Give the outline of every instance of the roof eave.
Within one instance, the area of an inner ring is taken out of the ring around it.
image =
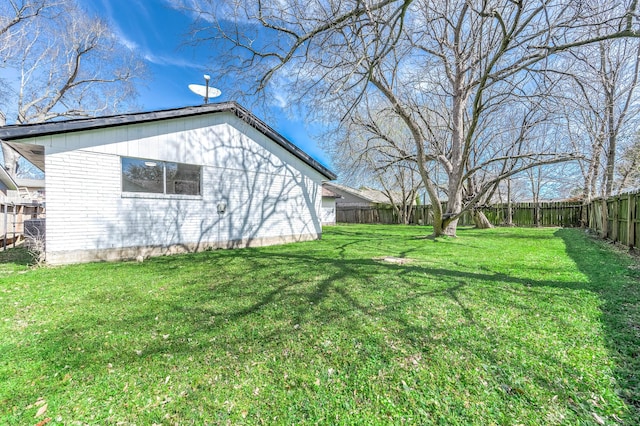
[[[91,130],[133,124],[224,112],[230,112],[260,132],[274,141],[296,157],[314,169],[330,181],[336,179],[337,175],[321,164],[236,102],[229,101],[225,102],[174,109],[100,117],[70,120],[33,124],[13,125],[0,127],[0,140],[8,142],[57,134]],[[12,144],[15,150],[16,144]]]
[[[18,185],[15,181],[4,168],[0,166],[0,182],[2,182],[8,190],[16,190],[18,189]]]

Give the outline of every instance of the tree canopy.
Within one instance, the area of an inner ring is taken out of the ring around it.
[[[566,125],[554,102],[567,75],[574,71],[558,72],[559,63],[575,52],[603,43],[638,38],[637,1],[617,2],[550,0],[453,0],[334,0],[259,2],[245,0],[209,1],[192,2],[201,19],[195,24],[195,35],[203,42],[226,42],[231,46],[222,71],[239,70],[252,81],[255,91],[269,97],[269,91],[286,89],[291,99],[300,102],[313,119],[334,124],[328,143],[342,153],[358,134],[360,152],[376,151],[377,162],[414,162],[435,211],[435,234],[455,235],[457,220],[463,212],[484,203],[504,179],[547,165],[583,159],[583,154],[567,143],[558,143],[559,128]],[[445,210],[440,209],[442,199],[447,201]],[[397,123],[388,127],[383,122]],[[398,135],[405,139],[398,144]]]
[[[144,70],[144,64],[135,52],[125,47],[106,23],[84,12],[75,0],[8,0],[0,4],[0,65],[5,71],[0,82],[0,115],[3,121],[20,124],[41,122],[64,118],[88,117],[120,112],[135,105],[136,92],[134,83]],[[15,176],[17,157],[13,151],[3,146],[6,168]]]

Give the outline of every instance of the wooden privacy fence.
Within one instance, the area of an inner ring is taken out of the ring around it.
[[[552,226],[575,227],[580,226],[580,221],[583,205],[579,202],[543,202],[539,203],[512,203],[511,207],[512,213],[512,224],[516,226]],[[508,212],[509,205],[505,204],[498,204],[481,209],[492,224],[497,225],[507,224]]]
[[[336,222],[343,223],[374,224],[394,224],[398,223],[397,215],[392,208],[370,207],[344,207],[336,206]]]
[[[582,208],[582,204],[578,202],[544,202],[542,203],[512,203],[511,207],[512,213],[512,223],[517,226],[562,226],[567,227],[580,226],[580,219]],[[398,216],[392,207],[343,207],[338,205],[336,209],[336,221],[340,223],[381,224],[389,224],[398,223]],[[497,225],[502,225],[507,223],[509,205],[505,204],[498,204],[481,209],[492,224]],[[431,205],[413,206],[409,220],[410,224],[433,225],[433,214]],[[465,212],[457,223],[462,226],[473,225],[473,220],[470,212]],[[447,203],[443,203],[444,210]]]
[[[630,247],[640,247],[640,191],[614,196],[606,199],[596,199],[586,206],[578,202],[511,203],[512,224],[518,226],[549,226],[578,227],[583,225],[581,221],[584,209],[586,209],[584,216],[586,227],[596,232],[602,237]],[[387,224],[398,223],[397,213],[390,207],[369,207],[363,208],[336,206],[336,220],[340,223],[374,223]],[[505,204],[496,204],[481,209],[494,226],[507,224],[509,206]],[[431,206],[414,206],[409,219],[409,224],[433,225],[433,216]],[[467,212],[459,219],[459,225],[473,225],[471,214]],[[445,202],[442,209],[446,208]]]
[[[589,204],[587,216],[589,228],[599,233],[601,237],[611,240],[630,247],[637,247],[640,243],[640,221],[639,214],[640,192],[636,192],[623,194],[605,199],[598,199]]]

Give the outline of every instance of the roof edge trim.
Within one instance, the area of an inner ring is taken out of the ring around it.
[[[50,135],[90,130],[171,119],[216,113],[229,112],[272,140],[325,177],[329,180],[335,180],[338,176],[265,123],[248,110],[234,101],[218,103],[164,110],[123,114],[110,116],[76,119],[33,124],[12,125],[0,127],[0,140],[7,141],[13,141]]]

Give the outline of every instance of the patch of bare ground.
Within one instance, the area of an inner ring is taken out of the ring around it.
[[[376,261],[383,262],[397,264],[403,265],[404,264],[410,263],[414,261],[414,259],[406,258],[401,258],[389,256],[387,257],[377,257],[372,259]]]

